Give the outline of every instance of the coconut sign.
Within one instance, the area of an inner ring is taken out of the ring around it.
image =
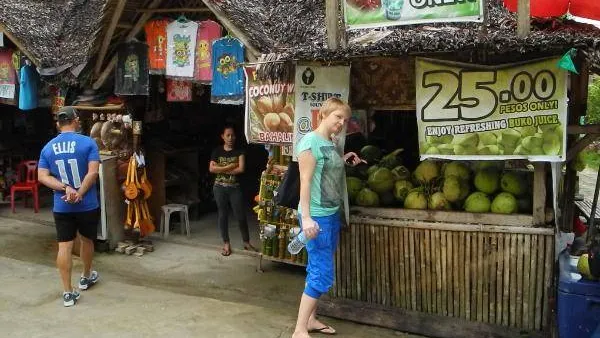
[[[478,22],[482,22],[483,16],[483,0],[344,0],[344,10],[345,22],[349,29],[369,28],[413,24],[440,22],[463,22],[467,21]]]
[[[567,72],[557,66],[558,58],[552,58],[519,65],[487,66],[453,63],[430,59],[418,58],[416,65],[416,78],[417,114],[420,154],[422,159],[431,158],[479,160],[526,159],[538,161],[561,162],[565,160],[567,115]]]
[[[257,79],[255,66],[245,66],[246,78],[246,97],[245,128],[246,138],[249,143],[255,143],[285,145],[291,145],[293,141],[293,137],[295,101],[293,78],[290,82],[261,81]]]

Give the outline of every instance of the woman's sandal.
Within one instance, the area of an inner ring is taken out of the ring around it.
[[[250,244],[246,245],[244,245],[244,250],[249,251],[258,252],[258,251],[255,247]]]
[[[307,331],[310,333],[319,333],[327,335],[335,335],[336,333],[336,332],[333,328],[329,326],[327,326],[317,329],[312,329]]]
[[[221,255],[224,256],[230,256],[231,254],[231,248],[224,248],[226,247],[222,248]]]

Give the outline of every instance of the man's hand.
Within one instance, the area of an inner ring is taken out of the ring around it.
[[[70,186],[66,186],[65,193],[61,198],[64,201],[71,204],[79,203],[82,199],[82,197],[79,192]]]
[[[316,238],[319,233],[319,227],[317,223],[310,217],[303,217],[302,220],[302,229],[305,234],[306,238],[311,239]]]
[[[361,163],[363,163],[367,164],[368,163],[364,160],[360,159],[358,155],[356,153],[352,152],[349,152],[344,155],[344,162],[350,166],[353,167]]]

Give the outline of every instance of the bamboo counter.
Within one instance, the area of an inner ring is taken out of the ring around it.
[[[336,277],[330,301],[319,307],[320,314],[417,333],[442,337],[487,337],[510,337],[521,331],[529,331],[534,336],[547,328],[550,316],[549,301],[553,284],[554,268],[554,229],[528,226],[491,225],[448,222],[455,219],[446,217],[446,222],[436,222],[383,217],[381,210],[375,212],[381,216],[351,215],[350,226],[341,232],[339,246],[335,257]],[[390,216],[395,210],[398,215],[410,210],[388,209]],[[513,216],[508,223],[513,223],[520,216]],[[353,313],[356,307],[361,308],[361,313]],[[503,216],[493,215],[501,220]]]

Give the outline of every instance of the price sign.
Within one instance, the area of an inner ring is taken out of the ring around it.
[[[454,159],[492,159],[525,158],[536,161],[563,161],[565,157],[567,100],[566,95],[566,72],[556,66],[559,59],[550,59],[519,65],[509,65],[494,67],[463,64],[447,64],[442,61],[417,59],[416,76],[417,82],[417,115],[421,158],[432,157]]]

